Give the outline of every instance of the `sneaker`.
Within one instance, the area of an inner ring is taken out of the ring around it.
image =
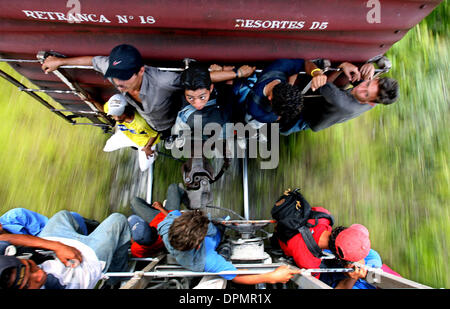
[[[181,190],[182,192],[181,197],[181,201],[189,210],[190,206],[190,200],[185,188],[183,184],[179,183],[178,186]]]

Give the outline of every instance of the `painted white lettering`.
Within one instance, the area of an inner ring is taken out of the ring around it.
[[[248,28],[252,28],[253,26],[254,20],[246,20],[245,23],[245,27]]]
[[[318,22],[314,21],[309,29],[317,29],[319,27],[320,23],[321,22]]]
[[[141,24],[154,24],[156,21],[153,16],[139,16],[139,17]]]
[[[287,28],[290,29],[295,29],[295,27],[297,23],[296,21],[290,21]]]
[[[327,28],[328,22],[322,22],[320,26],[319,25],[319,29],[321,29],[322,30]]]
[[[266,20],[240,19],[236,19],[234,28],[258,28],[269,29],[267,28],[274,29],[297,29],[295,30],[302,29],[305,25],[305,21],[297,21],[275,20]],[[320,22],[314,21],[310,29],[326,29],[328,22]]]
[[[288,21],[281,21],[281,29],[285,29],[287,24],[290,22]]]
[[[57,16],[58,20],[65,21],[66,21],[66,19],[65,14],[64,14],[60,12],[55,12],[53,13]]]
[[[81,22],[71,13],[68,13],[67,16],[67,21],[70,23],[77,23]]]
[[[83,21],[88,22],[89,20],[89,19],[86,13],[82,14],[76,14],[76,18],[80,21]]]
[[[26,16],[26,17],[37,18],[35,15],[34,11],[24,10],[21,11],[24,12]]]
[[[299,21],[301,22],[298,22],[296,29],[302,29],[304,27],[304,23],[306,22],[303,21]]]
[[[117,19],[118,19],[118,23],[128,23],[127,15],[123,15],[123,16],[120,15],[116,15]]]
[[[243,26],[245,21],[242,19],[236,19],[235,22],[235,28],[238,28]]]
[[[262,27],[265,28],[269,28],[271,26],[272,22],[270,21],[265,21],[262,23]]]
[[[55,13],[51,12],[46,12],[50,20],[55,20],[55,19],[53,15]]]
[[[39,11],[35,11],[35,13],[38,19],[47,19],[49,18],[45,17],[45,12]]]
[[[111,23],[111,21],[107,19],[104,15],[100,15],[99,22],[104,23]]]
[[[280,28],[280,21],[273,21],[272,24],[271,28],[276,28],[276,29]]]
[[[95,18],[97,18],[96,14],[88,14],[88,20],[92,22],[98,22],[98,19]]]

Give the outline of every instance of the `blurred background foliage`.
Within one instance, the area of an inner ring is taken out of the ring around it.
[[[390,49],[387,55],[394,65],[387,75],[397,79],[400,84],[400,100],[391,106],[380,106],[358,118],[317,133],[307,131],[280,138],[280,164],[275,170],[260,170],[259,159],[249,159],[250,219],[269,219],[272,205],[285,189],[300,187],[311,204],[326,207],[334,216],[337,224],[346,226],[358,222],[369,228],[373,248],[379,252],[384,262],[404,277],[437,288],[450,288],[450,227],[449,192],[450,188],[449,157],[450,142],[449,117],[449,4],[445,1]],[[134,161],[135,153],[131,148],[107,154],[101,150],[109,135],[89,126],[72,126],[53,115],[26,95],[4,81],[0,81],[0,114],[2,121],[0,128],[0,189],[1,211],[22,206],[49,216],[62,209],[76,211],[87,217],[102,220],[112,211],[130,214],[128,202],[130,196],[144,194],[146,174],[140,173]],[[219,182],[213,185],[215,205],[241,211],[243,206],[241,166],[237,160]],[[172,182],[181,182],[181,163],[161,154],[155,163],[153,200],[164,200],[167,187]],[[6,65],[0,63],[0,68],[27,84],[31,85]]]

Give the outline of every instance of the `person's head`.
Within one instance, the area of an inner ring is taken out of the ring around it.
[[[110,116],[119,123],[122,123],[129,118],[134,114],[134,110],[127,102],[125,98],[122,94],[115,94],[105,103],[104,108],[105,113]]]
[[[397,81],[391,78],[376,78],[372,80],[366,80],[360,83],[360,84],[353,88],[351,92],[358,101],[362,103],[374,103],[385,104],[385,105],[394,103],[397,99],[399,90]]]
[[[359,224],[354,224],[347,228],[347,227],[340,226],[332,230],[329,240],[329,248],[338,259],[347,262],[357,262],[364,259],[369,253],[371,245],[367,228]]]
[[[207,234],[209,222],[210,222],[206,215],[202,211],[198,210],[192,210],[185,212],[174,220],[169,230],[169,241],[171,246],[175,249],[181,251],[187,251],[193,249],[197,249],[203,241]]]
[[[38,267],[34,261],[26,259],[22,259],[12,256],[0,256],[0,288],[5,289],[38,289],[42,287],[46,281],[47,275],[45,271]]]
[[[118,89],[122,92],[126,92],[130,90],[139,90],[142,82],[142,77],[145,70],[140,52],[133,46],[126,44],[115,46],[111,51],[109,57],[109,65],[104,77],[111,78]]]
[[[158,236],[157,231],[154,227],[149,226],[149,223],[145,222],[142,218],[136,215],[131,215],[128,219],[129,226],[131,231],[132,240],[140,245],[148,246],[153,244],[157,240]]]
[[[296,118],[302,110],[303,106],[303,97],[299,88],[295,86],[291,85],[287,83],[279,83],[274,86],[272,92],[268,97],[271,102],[272,107],[272,111],[286,120],[290,118]]]
[[[196,64],[192,64],[188,69],[184,70],[181,76],[181,82],[184,88],[184,94],[187,101],[190,104],[198,110],[201,110],[206,104],[209,101],[211,93],[213,90],[213,85],[210,77],[210,73],[207,67],[202,65]]]

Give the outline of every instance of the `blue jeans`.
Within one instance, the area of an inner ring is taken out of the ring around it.
[[[148,203],[143,199],[139,197],[134,197],[131,201],[131,207],[134,213],[143,219],[149,224],[161,211],[155,209]],[[184,190],[180,188],[177,184],[173,183],[174,184],[169,185],[166,195],[166,204],[164,208],[168,211],[176,210],[180,210],[181,203],[184,202],[182,198],[184,194],[186,194]]]
[[[280,134],[286,136],[291,134],[297,132],[309,129],[310,128],[307,122],[302,119],[304,118],[300,117],[296,124],[286,131],[282,132],[280,132]]]
[[[69,211],[63,210],[51,217],[39,236],[42,237],[60,237],[78,240],[93,249],[99,260],[106,262],[105,271],[112,272],[117,272],[126,271],[128,267],[128,250],[130,247],[131,234],[127,219],[124,215],[117,213],[113,213],[108,217],[89,235],[82,235],[80,227],[78,223],[74,218]]]

